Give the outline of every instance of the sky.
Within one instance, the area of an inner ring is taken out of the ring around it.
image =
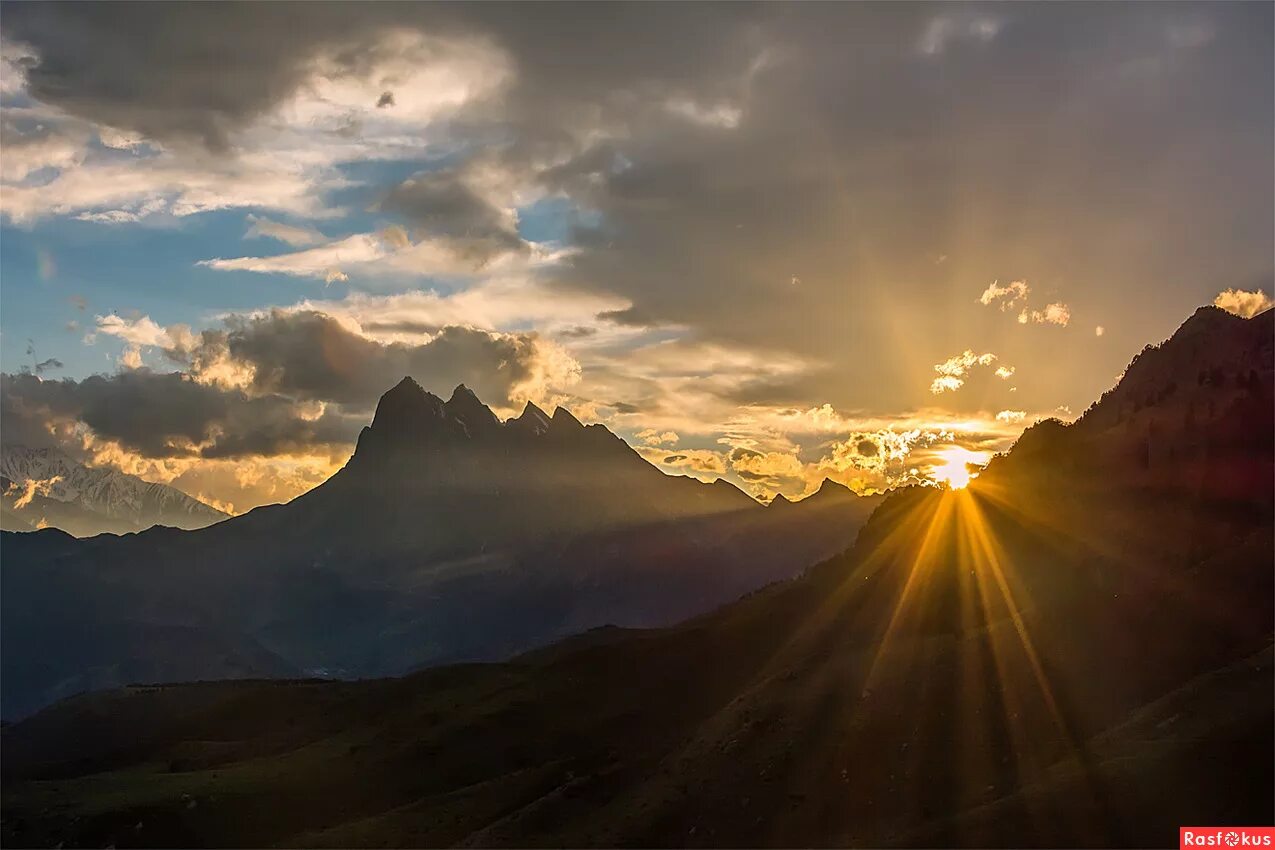
[[[665,472],[728,479],[760,498],[806,495],[830,477],[865,493],[929,478],[1004,449],[1036,419],[1080,415],[1144,345],[1164,339],[1202,303],[1249,315],[1270,305],[1273,268],[1273,8],[1270,3],[1054,4],[68,4],[4,3],[0,12],[0,438],[8,445],[58,446],[78,459],[170,484],[232,513],[296,496],[341,468],[381,394],[408,373],[443,398],[462,381],[504,417],[530,402],[608,425]]]

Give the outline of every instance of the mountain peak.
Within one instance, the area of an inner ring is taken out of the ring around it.
[[[442,418],[442,400],[426,391],[411,377],[407,376],[380,397],[373,420],[372,429],[410,430],[415,425]]]
[[[422,386],[410,376],[404,376],[398,383],[384,394],[383,398],[392,394],[421,394],[426,393]]]
[[[832,498],[843,498],[850,497],[855,495],[851,489],[845,485],[825,477],[816,493],[812,494],[813,497]]]
[[[497,416],[462,382],[455,388],[451,397],[444,406],[447,413],[464,424],[471,437],[501,424]]]
[[[582,429],[584,426],[565,408],[560,406],[555,408],[551,421],[555,424],[568,426],[573,429]]]
[[[1243,317],[1233,314],[1213,305],[1206,305],[1200,307],[1180,326],[1171,339],[1200,334],[1217,332],[1229,325],[1240,325],[1246,321]]]
[[[523,411],[517,418],[511,420],[505,424],[519,429],[526,430],[538,435],[547,432],[550,426],[550,418],[546,413],[533,403],[528,400]]]

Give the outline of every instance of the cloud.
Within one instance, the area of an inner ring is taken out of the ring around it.
[[[468,253],[482,262],[501,253],[523,251],[525,246],[517,231],[517,215],[515,209],[505,203],[512,202],[518,178],[492,160],[472,159],[457,167],[419,173],[390,190],[380,204],[381,211],[402,217],[419,233],[432,237],[441,236],[460,241],[468,247]]]
[[[121,353],[118,360],[119,365],[123,369],[132,370],[141,369],[144,365],[139,347],[135,345],[128,345]]]
[[[1026,281],[1016,280],[1003,286],[994,280],[979,297],[979,302],[985,306],[997,304],[1002,312],[1021,307],[1016,320],[1021,324],[1035,323],[1039,324],[1046,323],[1066,326],[1070,320],[1070,311],[1066,304],[1060,302],[1050,303],[1042,310],[1031,309],[1027,304],[1031,290]]]
[[[931,57],[940,56],[956,44],[983,44],[991,41],[1000,33],[1004,23],[1002,19],[985,14],[945,13],[934,16],[926,23],[915,48],[922,54]]]
[[[319,247],[267,257],[243,257],[231,259],[218,258],[200,261],[199,265],[226,271],[246,271],[320,278],[327,282],[344,279],[339,269],[343,264],[356,265],[367,263],[384,257],[387,250],[382,240],[371,234],[357,234]]]
[[[320,279],[328,283],[349,281],[349,273],[384,277],[417,278],[421,276],[472,277],[481,272],[491,275],[534,269],[539,264],[555,262],[556,257],[544,252],[524,251],[510,243],[471,238],[467,235],[424,238],[413,244],[401,226],[390,226],[374,233],[356,234],[303,250],[275,255],[200,260],[198,265],[221,271],[243,271]]]
[[[278,453],[301,446],[333,442],[349,442],[357,430],[331,417],[307,417],[291,400],[275,395],[251,397],[242,392],[199,383],[179,373],[158,373],[139,367],[110,376],[94,376],[81,380],[44,381],[33,375],[0,375],[0,393],[4,402],[5,431],[47,443],[57,434],[73,439],[78,428],[87,428],[97,437],[118,442],[121,446],[149,457],[230,457]]]
[[[53,126],[43,122],[35,124],[18,120],[23,114],[20,110],[6,111],[6,116],[0,119],[0,143],[4,145],[5,154],[0,165],[0,179],[7,183],[19,183],[47,169],[62,169],[74,167],[84,159],[84,148],[89,136],[87,129],[78,126],[61,124]]]
[[[1105,327],[1101,325],[1095,326],[1095,336],[1100,337],[1105,334]]]
[[[930,386],[931,393],[936,394],[956,391],[964,385],[966,377],[974,367],[989,365],[997,360],[996,355],[991,353],[977,354],[968,349],[933,367],[940,376],[933,380]],[[1012,366],[1009,373],[1012,374]]]
[[[671,431],[659,432],[653,429],[647,429],[636,433],[637,438],[647,445],[651,446],[668,445],[675,445],[679,440],[679,435]]]
[[[228,317],[222,329],[211,329],[167,347],[168,358],[186,366],[192,378],[199,382],[244,388],[255,395],[277,394],[300,400],[337,403],[367,410],[387,387],[409,374],[428,387],[450,388],[463,381],[493,406],[510,409],[525,401],[548,402],[579,379],[579,363],[554,343],[535,334],[509,334],[449,325],[414,343],[380,341],[364,334],[357,321],[312,310],[275,310],[264,314]]]
[[[1275,303],[1265,292],[1259,289],[1251,291],[1229,288],[1219,293],[1214,299],[1213,304],[1226,311],[1245,318],[1250,318],[1271,308]]]
[[[0,205],[11,221],[70,215],[122,229],[143,218],[190,229],[184,217],[231,208],[337,236],[277,247],[262,242],[208,248],[222,268],[350,283],[379,293],[367,299],[302,303],[374,342],[420,346],[451,326],[522,337],[535,327],[550,359],[579,365],[579,380],[557,390],[634,430],[676,431],[686,446],[730,431],[781,453],[780,433],[809,453],[867,411],[918,411],[934,400],[906,357],[878,358],[901,334],[958,345],[959,309],[934,309],[936,294],[954,291],[970,313],[979,310],[960,291],[1018,268],[1067,284],[1066,301],[1085,305],[1116,280],[1123,298],[1167,323],[1173,300],[1157,297],[1166,280],[1203,280],[1219,266],[1265,268],[1269,261],[1271,158],[1253,124],[1269,116],[1269,96],[1234,79],[1266,79],[1269,57],[1250,35],[1271,28],[1268,8],[1225,4],[1183,13],[1147,4],[970,9],[911,5],[513,7],[493,4],[321,4],[300,28],[286,11],[246,4],[211,13],[194,4],[98,9],[90,5],[19,4],[5,10],[5,65],[6,120],[32,143],[29,160],[5,179]],[[1024,385],[1014,403],[1030,410],[1085,397],[1085,377],[1114,371],[1097,345],[1058,352],[1058,334],[1019,334],[1014,355],[1052,395],[1047,404]],[[1171,98],[1120,71],[1143,54],[1172,73]],[[255,367],[226,353],[217,386],[251,387]],[[1049,324],[1048,298],[1005,306],[1012,293],[991,303]],[[947,404],[975,404],[962,376],[941,375]],[[1186,51],[1177,23],[1211,31],[1210,49]],[[551,257],[514,239],[540,229],[557,243]],[[1163,234],[1181,232],[1181,210],[1193,210],[1193,238],[1164,246]],[[264,287],[263,305],[297,298],[292,286]],[[924,195],[897,192],[922,175]],[[208,56],[228,73],[207,74]],[[795,435],[818,428],[819,443]]]
[[[1031,323],[1042,324],[1046,323],[1065,326],[1069,323],[1071,315],[1068,306],[1062,303],[1051,303],[1043,310],[1029,310],[1025,309],[1018,315],[1018,323],[1023,324]]]
[[[1016,370],[1015,367],[1008,365],[1002,365],[995,370],[996,377],[1007,380],[1014,375]]]
[[[509,275],[494,273],[473,286],[443,294],[422,290],[390,295],[355,293],[341,300],[303,300],[293,309],[312,310],[347,318],[361,326],[365,334],[385,340],[410,340],[433,334],[444,326],[456,325],[501,331],[509,331],[530,326],[538,328],[543,336],[567,339],[574,347],[610,345],[621,339],[633,339],[645,332],[640,329],[619,328],[596,318],[598,313],[623,303],[616,299],[587,291],[555,289],[538,279],[515,271]]]
[[[175,155],[157,154],[142,166],[136,161],[106,160],[60,170],[48,183],[5,183],[0,212],[14,223],[27,224],[49,216],[74,215],[82,220],[111,224],[135,222],[152,215],[167,214],[178,218],[203,212],[238,207],[259,207],[312,216],[325,214],[318,200],[324,192],[341,185],[339,175],[308,174],[271,157],[255,157],[237,161],[189,162]]]
[[[682,450],[670,455],[668,450],[652,446],[638,446],[635,450],[650,462],[668,472],[679,474],[686,474],[705,480],[715,480],[727,472],[727,465],[722,453],[705,449],[692,449]]]
[[[326,237],[313,227],[293,225],[250,214],[247,219],[250,224],[244,238],[254,238],[261,237],[274,239],[295,247],[301,247],[317,245],[328,241]]]
[[[733,471],[746,481],[781,487],[787,482],[800,481],[804,483],[805,475],[805,466],[794,453],[773,451],[761,452],[737,448],[730,453],[730,464]]]
[[[332,453],[314,453],[290,454],[259,458],[241,458],[231,461],[206,459],[192,465],[178,461],[159,464],[143,460],[137,464],[137,473],[173,486],[227,513],[237,514],[263,504],[286,502],[320,484],[343,466],[349,452],[339,451]],[[116,462],[129,463],[119,455],[111,453]]]
[[[131,346],[171,347],[174,343],[167,330],[156,323],[148,316],[142,316],[130,319],[114,314],[104,316],[100,315],[95,317],[95,333],[119,338]]]
[[[996,415],[997,421],[1008,423],[1015,423],[1022,422],[1026,417],[1025,411],[1007,410],[1001,410]]]
[[[979,302],[985,306],[989,306],[996,303],[1002,311],[1009,309],[1026,300],[1030,291],[1030,287],[1025,281],[1015,280],[1001,287],[998,281],[993,281],[979,297]]]
[[[441,392],[464,381],[506,416],[527,400],[555,404],[579,377],[579,364],[555,343],[530,333],[504,333],[447,325],[415,343],[382,342],[362,334],[357,322],[312,311],[277,311],[259,315],[227,317],[221,327],[194,332],[181,324],[163,328],[148,317],[98,316],[95,333],[121,339],[126,344],[118,373],[50,382],[30,373],[0,376],[0,413],[6,442],[60,447],[85,460],[146,473],[148,480],[180,480],[189,493],[240,509],[276,498],[289,498],[322,478],[315,470],[330,471],[347,456],[359,429],[367,423],[378,395],[408,373]],[[281,478],[231,488],[233,467],[218,465],[233,459]],[[151,348],[182,371],[159,372],[141,361],[141,347]],[[295,458],[307,458],[302,474]],[[52,368],[57,361],[45,361],[40,368]]]
[[[15,143],[31,150],[6,171],[2,211],[12,222],[27,223],[52,215],[76,215],[90,221],[121,223],[159,214],[180,217],[210,210],[251,207],[305,216],[325,216],[324,195],[347,184],[338,167],[342,162],[413,159],[427,146],[431,128],[469,104],[497,95],[511,77],[507,56],[487,40],[456,32],[446,37],[363,19],[343,20],[350,13],[333,9],[291,32],[273,13],[262,10],[234,16],[243,29],[226,29],[230,20],[208,21],[198,12],[121,13],[129,22],[110,22],[93,12],[65,15],[53,10],[6,15],[6,36],[31,42],[33,56],[14,85],[59,119],[39,142]],[[208,74],[206,68],[166,54],[156,44],[183,45],[182,55],[219,55],[234,73]],[[82,45],[100,43],[117,25],[128,30],[130,42],[119,55],[95,56]],[[394,109],[376,107],[388,81],[397,85]],[[23,182],[32,172],[56,171],[40,183]]]
[[[666,103],[667,109],[672,113],[699,125],[724,129],[734,129],[739,125],[743,112],[741,108],[731,103],[719,103],[711,105],[704,105],[683,97],[676,97]]]
[[[5,494],[16,497],[12,506],[13,510],[22,510],[38,495],[45,497],[49,496],[55,485],[62,480],[62,476],[54,476],[47,479],[28,479],[20,484],[15,482],[10,485]]]

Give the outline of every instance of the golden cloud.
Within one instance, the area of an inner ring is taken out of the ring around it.
[[[996,355],[991,353],[977,354],[968,349],[933,367],[940,376],[932,381],[930,391],[934,394],[958,390],[964,385],[966,377],[975,366],[987,366],[997,360]],[[1000,377],[1007,377],[1013,374],[1013,370],[1010,366],[1009,374]],[[998,376],[1001,370],[997,370]]]
[[[1250,318],[1263,312],[1275,306],[1275,302],[1261,290],[1248,291],[1230,288],[1219,293],[1213,301],[1214,305],[1232,314],[1246,318]]]

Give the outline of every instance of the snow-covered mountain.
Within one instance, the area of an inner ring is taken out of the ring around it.
[[[159,525],[189,529],[200,528],[224,519],[227,515],[172,487],[148,482],[115,469],[86,467],[57,449],[4,445],[0,451],[0,490],[3,494],[3,527],[7,530],[28,530],[49,526],[60,528],[76,536],[89,536],[104,532],[125,533]]]

